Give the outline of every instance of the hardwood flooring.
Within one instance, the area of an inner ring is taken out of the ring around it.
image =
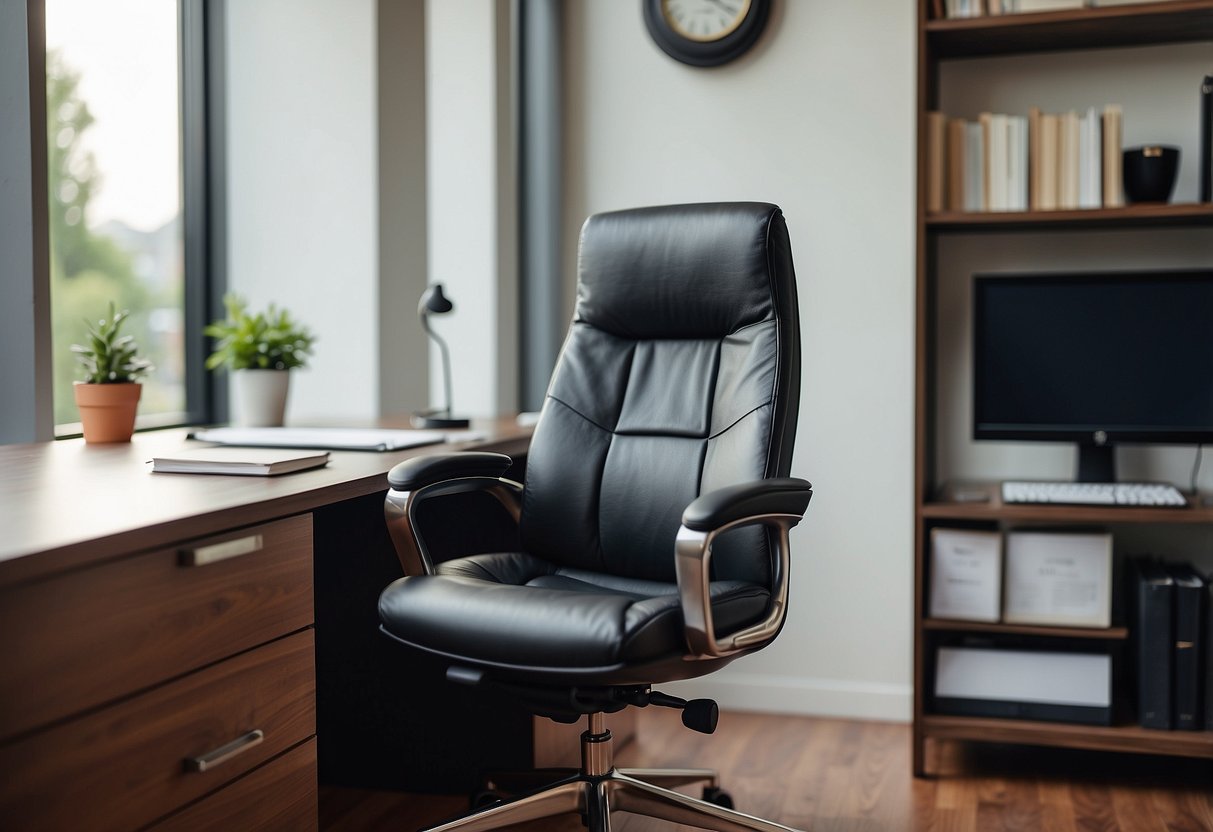
[[[831,719],[723,713],[717,733],[709,738],[684,729],[674,711],[649,707],[639,712],[638,739],[618,752],[616,763],[629,766],[708,766],[720,770],[722,782],[740,810],[812,832],[945,832],[986,831],[1099,832],[1207,832],[1213,829],[1213,761],[981,744],[937,743],[928,759],[937,776],[916,780],[911,774],[909,725]],[[466,808],[466,796],[411,795],[322,787],[320,795],[321,829],[327,832],[370,832],[412,830],[456,815]],[[641,832],[673,828],[668,824],[621,813],[613,816],[615,832]],[[513,827],[534,832],[577,832],[584,829],[573,815]]]

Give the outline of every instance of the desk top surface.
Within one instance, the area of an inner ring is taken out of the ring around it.
[[[474,449],[524,454],[532,428],[518,426],[512,418],[473,423],[473,433],[482,438],[391,452],[333,451],[328,467],[272,477],[172,474],[151,474],[148,462],[153,456],[170,454],[198,444],[187,439],[185,428],[137,434],[131,443],[89,445],[79,440],[0,446],[0,586],[41,577],[78,566],[310,510],[339,501],[386,490],[385,472],[403,459],[436,452]]]

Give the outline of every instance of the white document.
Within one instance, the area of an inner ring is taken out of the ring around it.
[[[931,531],[931,580],[929,604],[931,617],[993,622],[1000,621],[1002,535],[998,532],[991,532],[936,528]]]
[[[196,430],[190,435],[194,439],[228,445],[252,447],[275,447],[338,450],[390,451],[439,443],[447,440],[447,434],[437,431],[388,429],[278,427],[222,427]]]
[[[1111,578],[1112,536],[1107,534],[1054,533],[1044,532],[1011,532],[1007,534],[1005,623],[1105,628],[1111,625]]]
[[[1015,651],[1011,650],[941,647],[937,653],[936,695],[942,697],[1016,702],[1028,702],[1105,708],[1111,705],[1111,657],[1101,654]]]

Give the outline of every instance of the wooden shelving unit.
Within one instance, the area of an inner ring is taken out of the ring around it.
[[[921,623],[924,629],[934,631],[1038,636],[1043,637],[1097,639],[1116,641],[1128,639],[1128,628],[1121,626],[1101,628],[1052,627],[964,621],[948,619],[927,618]]]
[[[936,440],[934,380],[938,238],[956,234],[1201,227],[1213,226],[1213,204],[1134,205],[1121,208],[1040,212],[926,213],[926,113],[938,104],[939,62],[962,58],[1213,40],[1213,0],[1174,0],[1170,2],[954,20],[931,20],[929,0],[918,0],[918,92],[919,132],[916,287],[915,574],[913,769],[916,776],[926,773],[926,747],[929,740],[963,740],[1155,754],[1213,759],[1213,731],[1155,731],[1130,724],[1123,701],[1115,703],[1122,722],[1108,726],[943,715],[932,712],[930,670],[935,646],[969,635],[1038,640],[1088,640],[1094,649],[1124,650],[1132,633],[1124,625],[1098,630],[977,623],[929,618],[926,612],[930,529],[949,524],[992,529],[1021,523],[1046,526],[1127,525],[1213,526],[1213,502],[1204,495],[1193,496],[1189,507],[1180,509],[1002,504],[997,483],[964,483],[962,500],[954,488],[936,480],[935,459]],[[974,490],[985,490],[984,498],[974,499]]]
[[[1213,203],[1190,203],[1186,204],[1132,205],[1121,208],[1044,211],[967,213],[961,212],[929,213],[925,219],[927,227],[933,231],[961,232],[1024,231],[1056,230],[1063,231],[1082,229],[1213,226]]]
[[[931,715],[923,717],[921,728],[925,736],[947,740],[971,740],[1084,749],[1206,758],[1213,757],[1213,732],[1158,731],[1127,724],[1107,726],[1096,726],[1020,720]]]

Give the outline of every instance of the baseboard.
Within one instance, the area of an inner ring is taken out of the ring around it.
[[[727,673],[680,682],[660,684],[661,690],[686,698],[712,698],[725,710],[729,710],[909,722],[912,714],[912,689],[910,685],[798,677],[768,674]]]

